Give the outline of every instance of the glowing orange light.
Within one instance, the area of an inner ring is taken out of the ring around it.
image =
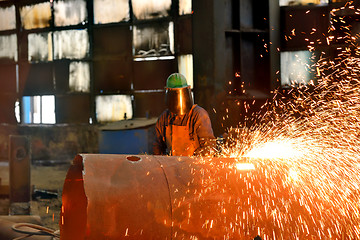
[[[288,177],[288,179],[295,182],[299,180],[299,173],[296,171],[292,169],[290,169]]]
[[[297,157],[301,156],[302,154],[300,151],[295,149],[293,144],[288,140],[273,140],[275,141],[270,141],[263,144],[261,144],[255,148],[250,150],[244,157],[259,158],[276,159],[280,158],[285,159]]]
[[[242,171],[251,170],[255,170],[255,165],[251,163],[237,163],[236,165],[236,169]]]

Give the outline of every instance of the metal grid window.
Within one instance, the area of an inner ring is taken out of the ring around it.
[[[125,115],[106,117],[105,109],[97,106],[104,106],[103,99],[108,99],[126,106],[126,118],[143,117],[157,116],[160,112],[162,102],[155,108],[146,103],[155,95],[161,97],[166,77],[173,72],[180,71],[186,75],[191,84],[192,80],[192,62],[191,53],[182,49],[192,49],[187,39],[192,37],[187,33],[182,35],[176,31],[190,28],[191,21],[183,20],[191,18],[192,9],[191,0],[163,0],[159,1],[125,0],[70,0],[48,1],[44,0],[22,1],[0,1],[0,68],[9,82],[5,87],[7,95],[3,98],[10,102],[15,101],[10,107],[16,116],[16,123],[29,124],[86,122],[91,123],[123,120]],[[84,108],[79,108],[79,114],[68,104],[74,99],[79,99]],[[51,119],[43,117],[48,115],[38,110],[40,102],[41,109],[50,109]],[[47,96],[51,96],[52,107],[44,107],[48,101]],[[186,44],[186,48],[178,44],[179,48],[175,49],[177,42]],[[136,107],[145,111],[133,109]],[[140,73],[139,68],[145,70]]]

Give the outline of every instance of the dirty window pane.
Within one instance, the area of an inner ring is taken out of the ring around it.
[[[85,23],[87,20],[87,15],[86,2],[83,0],[69,0],[63,1],[65,0],[61,1],[55,1],[54,4],[54,16],[55,26],[61,26],[76,25],[81,23]]]
[[[193,56],[192,54],[189,54],[185,55],[180,55],[178,58],[178,65],[179,73],[183,74],[186,77],[188,85],[190,85],[192,89],[193,87]]]
[[[94,23],[97,24],[103,24],[117,22],[125,21],[129,21],[130,17],[129,2],[128,0],[94,0]]]
[[[310,71],[310,68],[313,63],[311,59],[312,57],[312,53],[306,50],[302,51],[295,51],[281,52],[280,58],[281,82],[281,86],[289,86],[302,84],[306,84],[310,82],[312,75]]]
[[[8,30],[15,29],[16,27],[15,7],[14,5],[9,7],[4,8],[0,8],[0,31],[4,30]]]
[[[151,19],[156,18],[165,17],[169,16],[169,13],[171,9],[171,0],[132,0],[132,6],[134,15],[136,19]]]
[[[55,99],[54,95],[46,95],[42,96],[25,96],[22,98],[23,120],[24,123],[29,124],[33,123],[37,124],[41,123],[52,124],[56,123],[55,118]]]
[[[192,12],[192,4],[191,0],[179,0],[179,15],[191,14]]]
[[[131,97],[128,95],[106,95],[102,96],[96,96],[96,114],[98,122],[109,122],[122,120],[127,119],[131,119],[133,114],[131,101]]]
[[[41,112],[42,112],[41,119],[41,123],[45,123],[54,124],[55,122],[55,98],[53,95],[49,95],[47,96],[41,96],[41,105],[42,103]]]
[[[89,39],[87,30],[66,30],[54,32],[54,59],[78,59],[85,58],[89,51]]]
[[[145,26],[135,26],[133,32],[133,39],[134,57],[140,57],[157,56],[172,55],[174,52],[174,32],[173,23],[171,22],[169,23],[159,23],[156,25],[154,24],[150,26],[149,25]]]
[[[28,61],[30,62],[45,61],[51,61],[52,59],[52,38],[51,33],[36,33],[32,34],[28,34]]]
[[[15,102],[15,116],[18,124],[19,122],[20,124],[20,102],[21,101],[17,100]]]
[[[20,13],[21,21],[23,28],[28,29],[42,28],[49,27],[50,25],[51,17],[51,13],[50,2],[45,2],[43,3],[36,4],[34,5],[24,6],[20,8]]]
[[[71,62],[69,68],[69,74],[70,72],[69,79],[69,85],[70,91],[75,92],[89,92],[90,90],[90,70],[89,63],[85,62]]]
[[[13,35],[1,36],[0,37],[0,59],[3,58],[11,59],[12,60],[17,61],[17,38],[16,34],[11,34]]]
[[[325,4],[329,3],[329,0],[279,0],[279,5],[282,6],[287,6],[304,5],[321,4]]]

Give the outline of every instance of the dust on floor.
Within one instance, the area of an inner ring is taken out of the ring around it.
[[[67,171],[70,165],[70,161],[68,162],[51,166],[31,165],[31,179],[32,193],[37,192],[42,193],[36,195],[36,198],[33,198],[30,203],[30,215],[40,215],[43,226],[55,230],[59,230],[59,222],[61,206],[62,202],[61,201],[62,190]],[[0,165],[0,176],[2,185],[9,185],[9,175],[8,164],[2,162]],[[9,207],[9,199],[0,199],[0,215],[7,215]]]

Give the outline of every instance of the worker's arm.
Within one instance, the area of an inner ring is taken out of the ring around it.
[[[199,143],[200,147],[196,149],[195,154],[196,155],[206,155],[211,153],[216,147],[216,139],[214,136],[210,118],[206,110],[200,107],[196,107],[194,113],[194,130],[197,136]]]
[[[155,140],[153,146],[153,154],[156,155],[166,155],[166,150],[165,133],[164,131],[166,122],[166,112],[162,113],[164,114],[161,114],[156,123],[155,130]]]

